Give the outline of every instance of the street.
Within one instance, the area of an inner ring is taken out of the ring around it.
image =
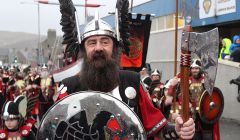
[[[221,140],[240,140],[240,122],[237,122],[237,121],[224,118],[223,117],[220,121],[220,130]]]

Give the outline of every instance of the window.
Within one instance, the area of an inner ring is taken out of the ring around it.
[[[170,14],[172,15],[167,15],[166,18],[166,29],[173,28],[174,28],[174,14]]]
[[[165,21],[164,17],[159,17],[158,16],[157,21],[158,19],[157,30],[163,30],[165,27]]]
[[[184,22],[185,24],[184,19],[184,18],[180,16],[179,15],[178,22],[178,26],[179,28],[184,26]],[[175,14],[174,16],[174,29],[175,27]]]
[[[178,25],[179,27],[183,27],[184,25],[184,18],[179,18],[178,21]]]
[[[152,19],[151,31],[162,31],[172,29],[176,28],[175,27],[175,13],[173,14],[168,15],[164,16],[158,17]],[[178,26],[179,28],[183,27],[185,23],[184,22],[184,18],[179,17],[178,22]]]
[[[155,17],[153,20],[152,18],[151,31],[156,31],[157,29],[157,19]]]

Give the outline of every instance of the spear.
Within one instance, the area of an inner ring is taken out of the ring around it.
[[[131,13],[133,9],[133,0],[131,0]]]
[[[79,7],[77,6],[82,7],[89,7],[96,8],[102,6],[106,6],[104,5],[96,4],[92,4],[86,3],[88,4],[74,4],[74,6],[75,6]],[[53,2],[46,0],[35,0],[35,2],[42,4],[56,5],[60,5],[59,4],[58,2]]]
[[[175,21],[175,42],[174,57],[174,76],[176,76],[177,72],[177,51],[178,37],[178,0],[176,0],[176,6]],[[176,94],[174,94],[173,101],[173,113],[176,113]]]

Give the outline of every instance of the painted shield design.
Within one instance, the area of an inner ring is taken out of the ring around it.
[[[37,139],[46,140],[142,140],[146,139],[146,134],[144,130],[143,126],[140,120],[136,114],[123,102],[112,96],[107,93],[94,92],[79,92],[70,95],[63,99],[58,102],[48,110],[41,123],[37,135]]]

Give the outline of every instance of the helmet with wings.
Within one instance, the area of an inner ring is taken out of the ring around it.
[[[100,19],[99,20],[98,14],[95,14],[95,18],[84,26],[84,29],[82,35],[80,32],[80,28],[76,10],[73,4],[72,0],[59,0],[60,6],[60,11],[62,15],[60,25],[62,25],[62,31],[64,32],[62,44],[66,44],[64,55],[65,60],[69,60],[70,57],[71,62],[73,62],[77,60],[79,50],[83,43],[86,38],[93,35],[106,35],[111,37],[116,40],[117,44],[117,46],[122,48],[123,53],[128,54],[129,50],[128,46],[130,44],[128,39],[130,35],[129,30],[130,29],[129,22],[129,13],[128,15],[129,1],[127,0],[117,0],[115,15],[115,29],[114,29],[106,22]]]

